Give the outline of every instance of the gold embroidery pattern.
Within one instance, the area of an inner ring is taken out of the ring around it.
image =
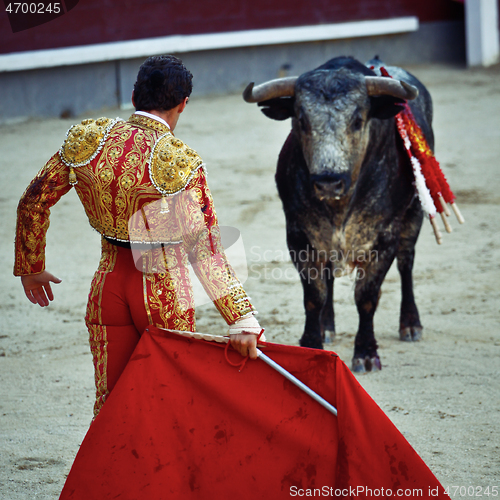
[[[194,305],[187,269],[190,262],[207,292],[227,322],[231,323],[254,309],[227,261],[221,246],[215,211],[203,168],[193,171],[191,180],[176,195],[166,198],[170,213],[147,213],[161,203],[161,195],[151,183],[148,170],[148,161],[154,146],[160,135],[160,131],[130,122],[119,122],[111,130],[99,154],[87,165],[79,167],[77,191],[92,226],[104,236],[129,242],[129,221],[132,215],[137,213],[149,223],[151,219],[159,229],[158,241],[179,243],[167,246],[161,254],[151,259],[151,269],[147,270],[144,285],[148,309],[154,322],[164,323],[173,329],[194,330]],[[49,207],[71,188],[67,168],[58,154],[53,157],[28,189],[20,204],[16,243],[16,275],[30,274],[44,270],[45,233],[48,226]],[[100,324],[99,309],[105,270],[112,265],[115,247],[105,242],[100,267],[92,285],[86,319],[90,325]],[[167,149],[184,153],[186,158],[199,158],[177,138]],[[142,241],[142,234],[131,232],[130,241]],[[153,271],[154,264],[163,262],[164,271]],[[149,233],[144,241],[152,241]]]
[[[100,263],[94,275],[92,282],[88,300],[85,320],[87,324],[102,324],[101,311],[102,292],[104,287],[106,277],[108,273],[113,271],[116,263],[118,251],[118,247],[111,244],[104,239],[102,239],[102,247]]]
[[[128,121],[129,122],[140,127],[148,129],[153,130],[160,133],[160,134],[164,134],[170,131],[169,127],[165,125],[157,120],[141,115],[136,114],[132,114]]]
[[[188,264],[187,256],[180,246],[168,246],[156,248],[143,254],[143,266],[144,300],[150,323],[163,328],[191,331],[195,331],[194,299],[187,266]]]
[[[108,346],[106,326],[102,325],[87,325],[89,330],[89,342],[94,364],[94,372],[96,391],[96,398],[93,411],[95,419],[103,405],[109,392],[107,386],[107,373],[106,371],[108,355],[107,346]]]
[[[39,273],[45,270],[45,257],[46,235],[49,224],[50,208],[65,194],[71,189],[68,178],[67,168],[61,161],[59,155],[55,154],[40,171],[27,188],[20,200],[17,211],[17,221],[15,245],[15,256],[14,275],[20,276]]]
[[[106,326],[102,325],[101,309],[102,299],[102,295],[106,277],[109,272],[113,271],[117,259],[118,251],[117,247],[102,239],[102,253],[100,262],[91,285],[87,306],[86,318],[85,319],[89,333],[89,342],[94,364],[94,371],[96,391],[96,399],[94,407],[94,415],[96,417],[105,400],[109,392],[107,386],[107,347],[108,343],[106,330]]]
[[[184,189],[196,172],[203,164],[202,160],[195,151],[188,147],[180,140],[168,133],[160,137],[153,147],[149,167],[149,172],[151,181],[161,194],[165,196],[170,196]]]
[[[107,132],[118,121],[103,117],[96,120],[90,119],[83,120],[81,123],[73,126],[68,130],[66,138],[60,150],[61,159],[67,166],[76,167],[82,166],[88,164],[96,155],[106,138]]]
[[[103,146],[101,153],[89,165],[80,167],[78,173],[79,183],[75,188],[85,208],[91,226],[106,237],[123,241],[179,243],[182,238],[174,216],[165,216],[173,210],[173,200],[165,198],[166,210],[159,204],[155,205],[156,200],[160,200],[160,194],[151,182],[148,170],[148,162],[158,137],[157,132],[147,128],[142,129],[129,122],[120,122],[114,126]],[[187,171],[183,182],[187,183],[202,165],[202,161],[195,152],[186,146],[179,140],[168,134],[169,139],[174,139],[176,145],[173,150],[181,165],[188,165],[179,169]],[[153,227],[154,231],[145,232],[144,220]]]
[[[190,256],[196,274],[217,309],[228,324],[232,324],[238,319],[254,310],[249,298],[244,290],[233,269],[228,262],[222,247],[218,227],[213,227],[210,232],[206,231],[200,238],[193,249]]]
[[[194,271],[204,288],[207,294],[228,324],[232,324],[242,316],[255,310],[225,256],[212,198],[206,182],[206,178],[201,168],[182,197],[179,197],[176,212],[186,225],[183,229],[184,247]]]
[[[144,205],[141,209],[130,217],[128,224],[129,239],[133,242],[164,243],[171,244],[177,244],[181,243],[183,238],[181,228],[177,219],[175,210],[176,204],[173,199],[165,200],[169,209],[162,213],[162,201],[158,200],[154,202]]]
[[[77,178],[74,169],[88,164],[98,155],[111,129],[117,122],[122,120],[118,118],[114,120],[103,117],[96,120],[90,119],[83,120],[80,124],[75,125],[68,130],[66,138],[60,150],[60,156],[64,164],[70,167],[69,176],[69,181],[71,185],[77,185]]]
[[[104,236],[123,241],[129,241],[129,235],[128,226],[130,218],[144,206],[160,198],[160,194],[151,184],[147,170],[147,161],[158,134],[154,131],[141,129],[128,122],[120,122],[114,126],[103,146],[100,154],[89,165],[80,167],[78,172],[79,184],[75,187],[86,211],[91,226]]]

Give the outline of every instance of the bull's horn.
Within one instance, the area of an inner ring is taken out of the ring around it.
[[[386,77],[370,76],[366,76],[365,80],[368,93],[371,96],[390,95],[401,99],[412,100],[418,96],[418,88],[403,81],[401,81]]]
[[[295,92],[295,83],[298,77],[285,77],[282,78],[271,80],[255,87],[253,82],[247,86],[243,93],[243,97],[246,102],[253,103],[265,101],[273,98],[293,96]]]

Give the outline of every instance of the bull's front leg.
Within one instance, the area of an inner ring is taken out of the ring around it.
[[[391,252],[390,256],[385,255],[382,261],[375,260],[371,262],[363,269],[358,269],[358,273],[355,290],[355,300],[359,316],[359,325],[357,334],[355,339],[354,356],[352,362],[352,371],[359,373],[380,370],[382,366],[377,350],[378,346],[375,337],[373,323],[374,315],[379,301],[381,285],[394,259],[395,255]]]
[[[415,247],[421,226],[423,217],[422,211],[419,200],[416,199],[405,215],[397,255],[397,260],[398,268],[401,278],[402,298],[400,316],[400,329],[399,331],[400,339],[404,341],[419,341],[422,337],[423,328],[421,324],[417,307],[415,301],[413,289],[413,280],[412,273],[415,254]]]
[[[333,300],[334,280],[334,274],[333,267],[331,264],[326,274],[325,282],[327,289],[327,297],[321,312],[320,321],[321,331],[323,343],[332,343],[335,337],[335,326]]]
[[[289,233],[288,242],[291,256],[300,277],[303,289],[304,306],[306,318],[304,332],[300,341],[300,346],[305,347],[322,349],[326,337],[330,340],[335,333],[333,310],[333,282],[332,267],[326,252],[319,252],[311,247],[307,239],[302,235],[295,237]]]
[[[322,349],[325,338],[325,332],[329,341],[334,330],[333,319],[333,304],[330,306],[331,312],[330,318],[327,305],[327,301],[329,296],[328,289],[328,277],[331,273],[331,266],[325,263],[316,261],[299,262],[298,269],[303,288],[304,306],[306,318],[304,330],[300,343],[301,347],[306,347]],[[323,326],[323,316],[325,321],[330,320],[329,328],[326,332]]]

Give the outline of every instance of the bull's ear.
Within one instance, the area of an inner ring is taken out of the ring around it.
[[[387,95],[380,96],[370,96],[371,105],[370,112],[369,116],[373,118],[384,119],[388,119],[393,117],[402,111],[405,101],[399,98]]]
[[[258,103],[258,106],[262,107],[261,111],[269,118],[281,121],[294,116],[294,104],[295,100],[294,97],[281,97],[279,98],[275,98],[264,101]]]

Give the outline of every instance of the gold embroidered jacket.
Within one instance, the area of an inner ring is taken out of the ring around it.
[[[190,263],[208,294],[226,321],[230,324],[254,309],[224,254],[212,198],[206,180],[203,162],[196,152],[172,135],[168,127],[153,119],[135,114],[128,121],[107,119],[86,120],[70,129],[62,148],[46,164],[27,188],[19,203],[16,233],[14,275],[19,276],[40,273],[45,269],[45,245],[51,207],[74,186],[87,214],[91,226],[109,240],[124,241],[139,244],[142,269],[154,286],[166,285],[173,289],[186,289],[185,284],[166,283],[164,279],[175,281],[176,276],[186,277],[185,266]],[[184,301],[183,310],[195,307],[191,291]],[[174,253],[181,258],[170,258]]]

